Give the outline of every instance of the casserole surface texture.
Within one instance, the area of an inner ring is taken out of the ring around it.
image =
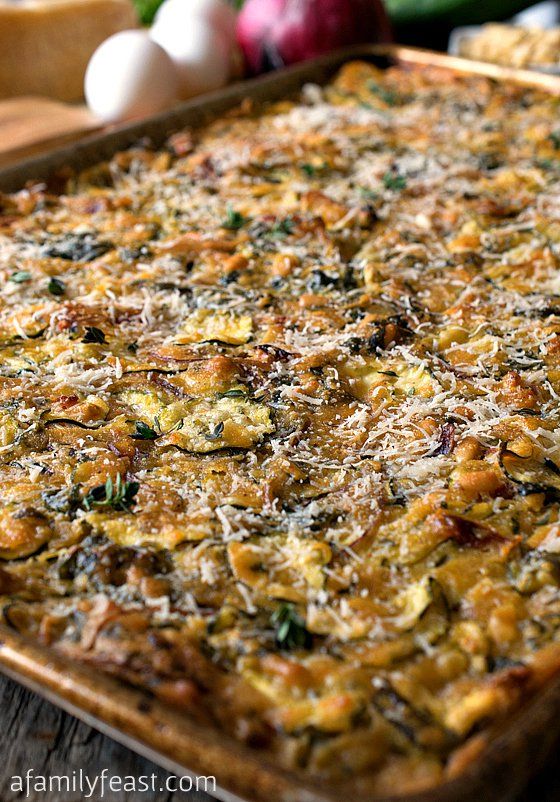
[[[199,130],[175,134],[159,152],[144,144],[55,186],[36,185],[2,199],[0,222],[0,483],[0,585],[4,621],[13,628],[139,688],[307,776],[370,793],[413,792],[455,776],[479,756],[485,730],[502,721],[559,669],[560,438],[558,431],[560,380],[560,159],[559,100],[544,93],[430,68],[380,70],[364,62],[350,62],[327,87],[306,86],[299,98],[256,109],[249,104]]]

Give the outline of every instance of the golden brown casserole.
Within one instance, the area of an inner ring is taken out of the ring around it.
[[[0,588],[6,624],[232,734],[297,771],[370,792],[411,791],[456,775],[477,753],[482,734],[532,694],[560,666],[560,415],[560,101],[543,93],[428,69],[382,71],[354,61],[327,87],[306,86],[299,99],[253,110],[249,105],[199,131],[176,134],[159,152],[143,144],[71,179],[61,191],[38,185],[2,199],[0,343]]]

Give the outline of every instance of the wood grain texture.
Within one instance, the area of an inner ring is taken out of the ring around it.
[[[5,802],[20,802],[25,797],[12,790],[12,775],[23,775],[32,766],[36,775],[69,775],[82,769],[91,777],[100,773],[105,766],[114,775],[124,777],[157,774],[156,788],[164,788],[168,772],[125,748],[8,679],[0,676],[0,754],[2,758],[0,769],[0,801]],[[211,797],[203,792],[147,792],[136,793],[107,793],[104,798],[107,802],[213,802]],[[31,802],[83,802],[84,797],[81,793],[35,793],[26,798]]]
[[[21,802],[22,796],[11,789],[11,777],[17,774],[23,775],[32,766],[36,774],[50,776],[73,773],[82,769],[92,776],[108,768],[111,774],[121,777],[157,774],[156,786],[163,788],[168,772],[120,745],[13,682],[0,676],[0,753],[2,760],[0,771],[0,801],[5,802]],[[560,802],[560,773],[557,767],[560,751],[560,744],[545,768],[515,802]],[[157,792],[108,794],[103,798],[109,802],[212,802],[212,797],[202,792]],[[30,802],[83,802],[84,795],[63,792],[59,793],[38,793],[29,797]]]
[[[0,167],[78,139],[100,127],[99,123],[85,106],[74,106],[45,98],[35,97],[21,97],[0,101]]]

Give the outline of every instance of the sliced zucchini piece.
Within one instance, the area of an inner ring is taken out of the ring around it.
[[[271,418],[270,411],[266,405],[241,398],[222,397],[215,400],[197,399],[176,402],[166,407],[159,416],[158,421],[161,430],[166,436],[160,441],[162,445],[170,444],[189,451],[200,453],[207,453],[223,448],[250,448],[260,441],[265,434],[273,432],[275,428]]]
[[[549,501],[560,500],[560,470],[556,464],[547,458],[542,461],[532,458],[524,458],[506,450],[501,454],[501,465],[506,477],[519,486],[519,492],[522,496],[537,493],[544,493]]]
[[[393,626],[400,632],[408,632],[414,630],[414,636],[419,638],[424,643],[433,644],[443,636],[449,627],[449,609],[446,597],[439,582],[432,576],[428,576],[410,586],[397,597],[397,603],[403,612],[392,619]]]
[[[39,511],[31,507],[20,506],[19,508],[10,510],[5,508],[0,514],[0,559],[14,559],[28,556],[39,550],[54,535],[48,518]]]
[[[426,728],[437,729],[440,735],[441,748],[447,747],[449,740],[449,735],[432,717],[427,711],[415,706],[401,694],[387,681],[377,690],[373,700],[373,705],[384,719],[392,725],[405,740],[417,745],[419,739]]]
[[[413,394],[423,397],[429,397],[433,395],[435,390],[435,383],[427,369],[421,363],[412,367],[408,366],[405,369],[397,368],[398,378],[395,384],[395,388],[409,395]]]
[[[0,415],[0,447],[5,447],[14,444],[20,431],[20,427],[16,418],[8,413],[4,413]]]
[[[252,334],[253,329],[251,316],[238,314],[231,312],[223,312],[205,309],[199,309],[192,313],[183,324],[174,341],[181,344],[209,341],[216,341],[234,345],[240,345],[248,342]]]
[[[348,360],[341,368],[341,373],[348,381],[350,394],[361,400],[371,400],[376,397],[381,387],[385,388],[385,393],[392,398],[405,395],[416,395],[426,398],[435,394],[438,385],[423,364],[411,365],[401,360],[390,359],[386,361],[375,358],[362,358],[354,360]]]
[[[187,517],[180,516],[176,522],[160,522],[158,526],[149,526],[143,520],[131,515],[120,515],[116,517],[103,512],[93,512],[88,514],[87,519],[88,523],[96,534],[102,534],[114,543],[124,547],[130,547],[154,544],[158,547],[173,550],[180,544],[189,541],[198,541],[211,534],[211,530],[197,526]]]
[[[431,577],[427,577],[418,582],[411,585],[404,591],[400,593],[397,599],[397,604],[401,612],[393,619],[393,623],[399,631],[407,631],[412,629],[427,611],[434,599]]]
[[[151,425],[157,420],[159,414],[165,409],[165,405],[155,392],[136,390],[127,390],[119,393],[119,400],[131,408],[134,412],[136,417],[140,418],[142,421]]]
[[[397,375],[394,371],[386,372],[381,372],[383,365],[383,361],[376,359],[366,359],[362,358],[357,360],[350,359],[340,366],[340,371],[343,377],[347,379],[349,386],[349,391],[352,396],[361,400],[368,400],[375,395],[377,388],[392,382]]]

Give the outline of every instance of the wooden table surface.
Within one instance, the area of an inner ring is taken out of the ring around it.
[[[12,789],[12,775],[23,775],[32,766],[36,775],[67,775],[82,768],[91,778],[107,767],[111,774],[123,777],[157,774],[157,786],[164,787],[167,772],[120,745],[13,682],[0,676],[0,753],[2,760],[0,771],[0,802],[21,802],[25,797],[32,802],[83,802],[84,796],[71,793],[32,793],[28,798]],[[559,746],[544,769],[515,802],[560,802]],[[205,792],[193,792],[187,793],[153,792],[108,794],[103,798],[109,802],[213,802]]]
[[[24,775],[29,768],[33,768],[35,775],[69,775],[82,769],[92,778],[106,767],[112,775],[121,777],[157,774],[156,787],[164,788],[167,772],[103,735],[12,681],[0,676],[0,802],[20,802],[24,799],[34,802],[84,802],[84,795],[69,793],[32,793],[29,797],[12,790],[12,775]],[[177,793],[164,792],[106,794],[102,802],[213,802],[212,798],[203,792]],[[91,802],[100,802],[99,797],[94,795]]]
[[[2,167],[79,139],[99,128],[100,124],[84,106],[65,104],[45,98],[31,97],[18,97],[0,101],[0,167]]]

